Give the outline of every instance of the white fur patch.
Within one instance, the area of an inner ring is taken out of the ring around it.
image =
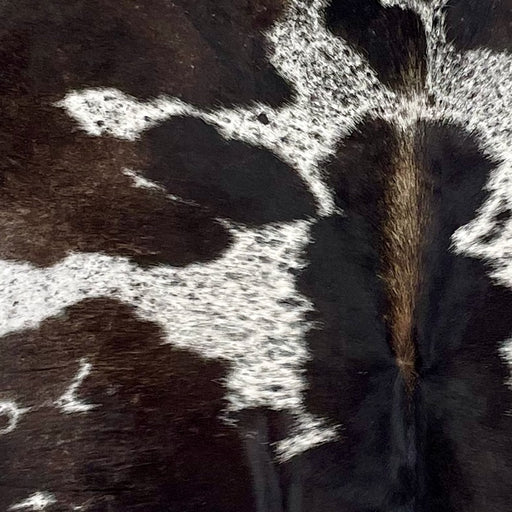
[[[13,511],[20,510],[39,511],[43,511],[48,507],[57,502],[55,498],[52,494],[45,492],[36,492],[29,497],[25,500],[17,504],[12,505],[9,509]]]

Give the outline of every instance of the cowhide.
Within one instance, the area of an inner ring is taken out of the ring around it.
[[[2,117],[0,148],[0,512],[510,512],[512,508],[512,85],[512,0],[5,0],[0,3],[0,90]]]

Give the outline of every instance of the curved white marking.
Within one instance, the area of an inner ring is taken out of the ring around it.
[[[80,367],[71,384],[65,392],[59,399],[55,401],[55,405],[59,407],[64,412],[69,414],[74,413],[81,413],[90,411],[92,409],[97,407],[97,405],[91,404],[87,404],[77,398],[76,394],[78,389],[84,380],[90,373],[92,366],[84,357],[80,361]]]
[[[0,435],[9,433],[15,430],[17,426],[20,416],[29,410],[28,408],[22,408],[18,407],[14,401],[0,401],[0,416],[8,416],[9,420],[7,426],[0,430]]]
[[[229,227],[235,242],[220,259],[211,262],[193,264],[183,268],[164,266],[144,269],[130,263],[127,259],[96,254],[72,254],[49,269],[40,269],[28,264],[0,261],[0,335],[23,329],[35,328],[45,319],[58,314],[63,308],[92,297],[111,297],[133,305],[141,317],[159,324],[165,333],[165,342],[190,350],[204,357],[226,359],[232,367],[226,381],[228,406],[227,414],[247,408],[262,407],[301,413],[303,409],[303,392],[305,385],[302,368],[308,356],[303,337],[309,327],[303,320],[304,313],[311,307],[308,301],[296,291],[293,273],[302,268],[301,252],[309,240],[309,223],[305,220],[253,229],[236,226]],[[72,398],[78,383],[76,379],[66,398]],[[87,368],[83,367],[78,376],[82,378]]]

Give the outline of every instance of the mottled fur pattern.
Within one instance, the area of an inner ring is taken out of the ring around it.
[[[0,347],[0,511],[181,512],[510,512],[512,497],[512,341],[512,151],[512,4],[507,0],[94,0],[4,0],[0,6],[0,110]]]

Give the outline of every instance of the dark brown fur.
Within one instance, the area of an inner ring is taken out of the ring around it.
[[[416,352],[414,335],[415,310],[421,279],[421,264],[422,238],[428,214],[428,205],[424,183],[414,153],[414,128],[399,130],[395,151],[391,161],[390,174],[386,176],[383,194],[382,257],[382,277],[386,285],[388,300],[387,322],[389,329],[390,342],[396,357],[396,361],[409,392],[413,389],[417,374],[415,366]]]

